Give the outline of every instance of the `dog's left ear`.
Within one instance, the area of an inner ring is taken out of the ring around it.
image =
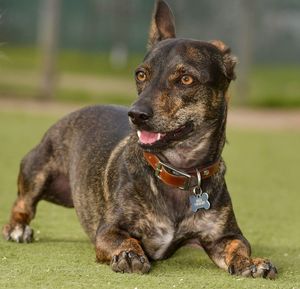
[[[224,73],[226,77],[230,80],[232,80],[236,79],[235,71],[234,70],[235,66],[237,63],[237,59],[235,56],[231,55],[231,51],[230,48],[221,41],[219,40],[213,40],[209,42],[212,44],[216,47],[221,51],[223,55],[224,67]]]
[[[160,41],[166,39],[170,38],[174,38],[176,37],[175,32],[175,19],[173,14],[170,8],[166,2],[162,0],[157,0],[156,3],[154,10],[150,27],[148,43],[148,50],[149,50],[156,44]]]

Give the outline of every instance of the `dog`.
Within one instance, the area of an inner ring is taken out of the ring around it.
[[[21,163],[18,181],[18,196],[13,206],[9,223],[2,228],[5,239],[18,242],[32,242],[33,230],[29,227],[30,221],[34,218],[38,201],[45,200],[67,207],[74,207],[83,228],[94,245],[97,261],[109,264],[114,272],[143,273],[149,272],[152,260],[160,260],[169,257],[181,246],[192,240],[199,243],[214,263],[231,274],[274,279],[277,274],[276,268],[268,259],[252,258],[249,243],[243,235],[237,223],[224,177],[226,168],[221,155],[225,142],[226,122],[228,103],[227,91],[230,83],[235,77],[236,58],[232,56],[229,48],[221,41],[204,42],[196,40],[176,38],[174,16],[167,3],[161,0],[157,0],[152,18],[146,56],[135,72],[138,97],[130,109],[117,106],[91,106],[72,113],[61,119],[48,130],[39,144],[25,156]]]

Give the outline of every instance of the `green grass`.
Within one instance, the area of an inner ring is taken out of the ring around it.
[[[273,108],[282,107],[287,108],[300,107],[300,66],[280,66],[262,66],[254,68],[251,74],[250,93],[250,99],[245,103],[255,107],[266,107]]]
[[[230,130],[228,134],[229,143],[226,147],[224,155],[228,167],[227,182],[233,201],[238,221],[244,233],[251,243],[254,255],[270,257],[279,269],[279,277],[276,281],[248,279],[230,276],[214,266],[203,251],[190,248],[182,248],[170,259],[154,263],[150,274],[144,276],[113,273],[108,266],[95,263],[94,250],[78,223],[74,210],[62,208],[45,202],[39,204],[36,218],[32,223],[38,240],[32,244],[18,244],[7,242],[0,238],[0,288],[26,289],[45,288],[126,288],[130,289],[139,288],[248,288],[300,288],[300,262],[299,169],[300,157],[299,153],[300,134],[293,132],[263,132]],[[13,112],[0,112],[0,224],[2,225],[7,221],[12,203],[16,196],[16,180],[19,162],[23,155],[38,142],[47,128],[55,121],[57,117],[36,115]]]
[[[124,88],[122,94],[127,96],[127,98],[120,97],[120,93],[114,90],[120,85],[117,80],[124,79],[133,85],[133,73],[136,66],[142,61],[143,55],[135,54],[130,56],[127,65],[120,69],[113,68],[110,64],[108,53],[101,52],[87,53],[80,51],[61,51],[58,56],[58,69],[61,75],[69,74],[70,75],[90,76],[99,80],[95,80],[98,88],[96,93],[92,89],[78,87],[72,88],[60,85],[54,99],[61,101],[67,101],[87,103],[109,103],[121,101],[124,105],[131,103],[136,93],[133,89]],[[255,107],[265,107],[272,108],[276,107],[291,108],[295,107],[300,108],[300,65],[294,65],[284,66],[275,65],[255,66],[252,70],[249,76],[249,98],[242,104]],[[0,61],[0,95],[17,97],[22,98],[32,98],[37,97],[39,83],[41,56],[38,50],[34,48],[11,47],[3,45],[1,48]],[[101,90],[101,82],[105,82],[105,77],[110,77],[115,79],[115,85],[111,85],[111,92],[107,93]],[[237,95],[233,88],[232,99],[233,104],[241,104],[242,102],[242,96]],[[28,73],[33,73],[34,77],[28,81],[26,77]],[[11,79],[7,80],[7,74],[15,76],[15,79]]]

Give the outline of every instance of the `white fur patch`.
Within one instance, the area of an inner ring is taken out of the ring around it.
[[[172,224],[166,219],[164,220],[152,219],[151,225],[155,224],[155,228],[151,226],[150,234],[143,236],[142,242],[147,253],[151,258],[155,260],[162,259],[167,249],[168,249],[174,238],[175,231]],[[150,223],[145,223],[145,226],[149,228]]]
[[[32,241],[33,232],[31,228],[27,225],[24,228],[20,225],[16,225],[15,227],[10,234],[9,238],[14,241],[20,243],[18,242],[22,242],[27,243]]]
[[[225,262],[224,258],[215,258],[212,256],[214,263],[220,268],[226,270],[228,269],[228,266]]]
[[[158,195],[159,193],[159,192],[155,183],[155,181],[153,177],[151,175],[150,177],[150,187],[154,195]]]
[[[11,239],[17,242],[20,242],[20,240],[23,235],[23,230],[22,226],[18,225],[17,225],[10,234]]]
[[[152,258],[155,260],[162,258],[164,254],[170,245],[174,237],[174,230],[170,228],[165,234],[162,230],[161,231],[158,227],[157,233],[159,233],[155,236],[155,240],[154,240],[159,246],[158,250],[152,255]]]

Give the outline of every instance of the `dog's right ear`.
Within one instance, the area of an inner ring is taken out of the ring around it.
[[[170,38],[174,38],[176,37],[175,32],[175,19],[173,14],[170,8],[166,2],[162,0],[156,0],[156,3],[152,17],[147,48],[149,50],[159,42],[159,41]]]

